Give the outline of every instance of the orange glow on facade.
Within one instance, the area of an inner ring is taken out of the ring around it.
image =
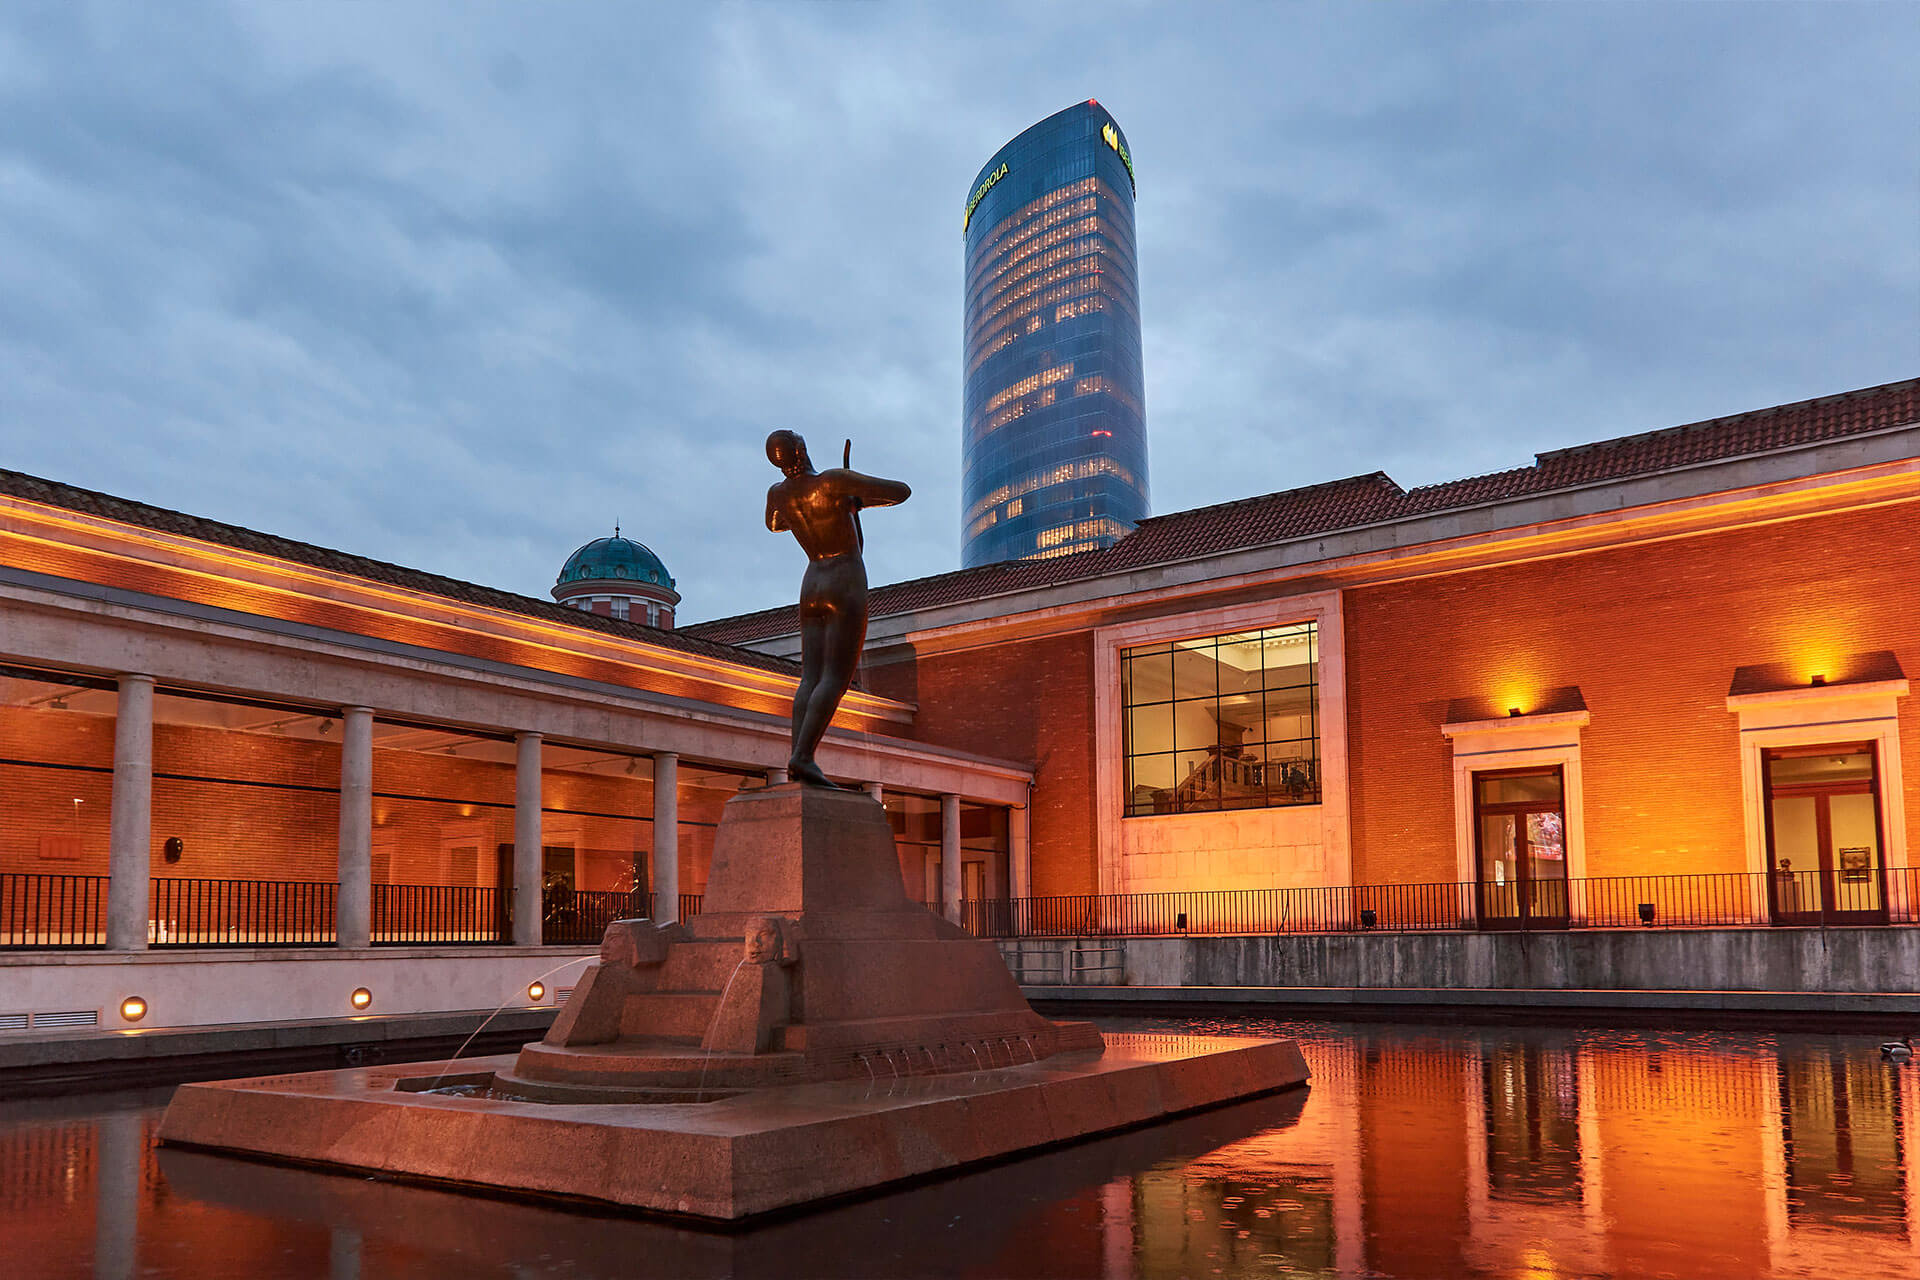
[[[0,533],[9,563],[54,575],[548,671],[785,715],[797,677],[493,609],[474,606],[187,539],[167,536],[18,499],[0,499]],[[844,701],[837,722],[874,730],[885,722],[906,720],[909,709],[855,690]]]

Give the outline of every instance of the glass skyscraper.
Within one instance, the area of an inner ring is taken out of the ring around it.
[[[1133,164],[1124,134],[1107,110],[1091,99],[1038,122],[1002,147],[983,167],[968,194],[963,224],[966,246],[965,363],[963,426],[963,562],[966,567],[1011,559],[1052,557],[1112,544],[1148,512],[1148,484],[1135,241]]]

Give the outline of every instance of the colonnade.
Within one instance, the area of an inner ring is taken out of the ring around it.
[[[139,951],[148,947],[151,909],[150,864],[155,679],[147,674],[118,675],[110,820],[106,947],[113,951]],[[371,940],[374,711],[364,706],[347,706],[339,712],[342,725],[335,937],[339,948],[367,948]],[[515,731],[513,945],[541,946],[543,878],[542,785],[542,735],[534,730]],[[679,918],[678,753],[650,752],[653,771],[653,884],[657,918],[665,923]],[[961,914],[960,794],[944,792],[941,796],[941,879],[946,916],[958,924]],[[1011,897],[1026,897],[1029,880],[1028,809],[1015,805],[1010,812],[1009,866]],[[766,770],[770,785],[787,781],[785,769]],[[877,802],[883,797],[882,783],[870,782],[865,787]]]

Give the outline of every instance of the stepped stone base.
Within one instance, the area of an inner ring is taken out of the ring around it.
[[[866,795],[789,784],[741,794],[729,801],[718,833],[703,913],[683,926],[624,920],[610,928],[599,965],[585,972],[545,1041],[523,1051],[511,1074],[514,1087],[540,1087],[541,1096],[596,1100],[601,1089],[734,1088],[895,1075],[933,1075],[1043,1060],[1058,1053],[1101,1046],[1092,1024],[1051,1022],[1032,1012],[992,943],[979,940],[907,898],[884,810]],[[750,960],[749,940],[761,939]]]

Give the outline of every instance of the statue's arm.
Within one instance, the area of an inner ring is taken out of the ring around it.
[[[872,507],[896,505],[906,501],[911,495],[911,488],[902,482],[867,475],[849,470],[840,472],[845,477],[849,496],[861,507]]]
[[[788,527],[778,500],[779,486],[776,485],[769,490],[765,516],[766,526],[771,532],[784,532]]]

